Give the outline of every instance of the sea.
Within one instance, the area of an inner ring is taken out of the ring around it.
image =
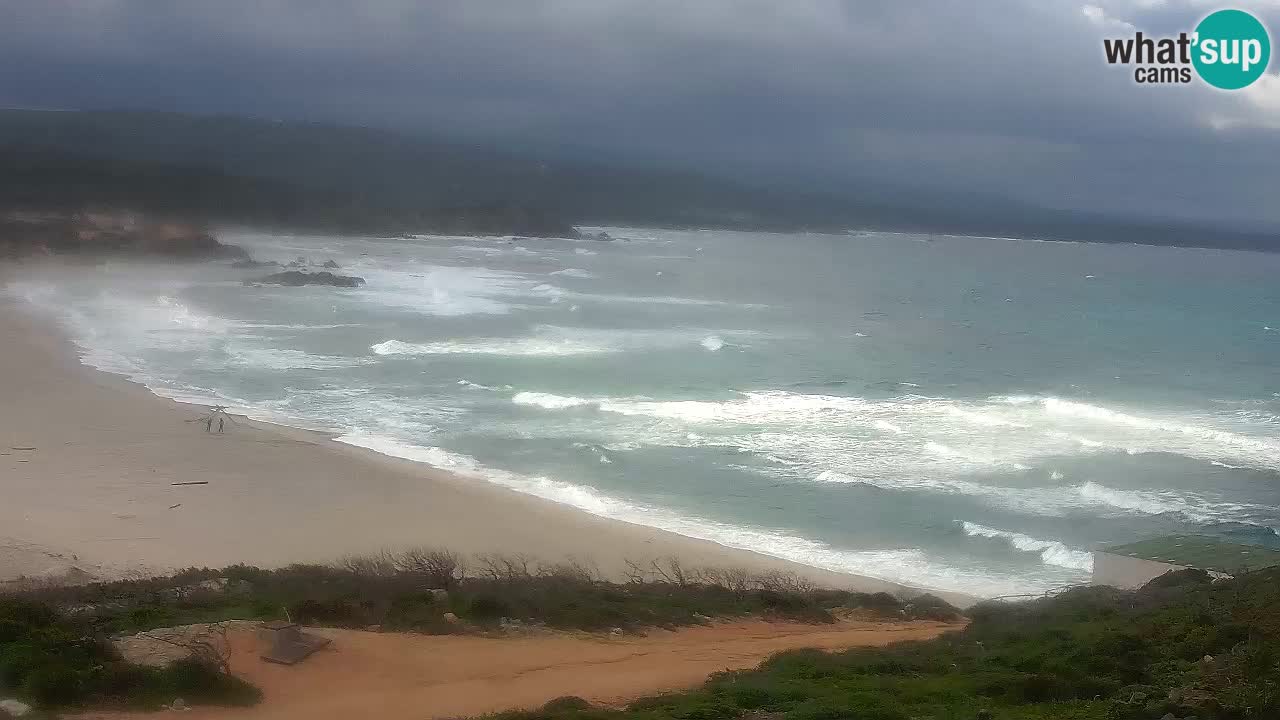
[[[984,597],[1041,593],[1090,579],[1091,548],[1160,534],[1200,532],[1273,543],[1280,523],[1280,253],[890,233],[784,234],[609,227],[613,241],[423,235],[393,238],[289,235],[226,229],[220,239],[243,246],[256,258],[362,276],[364,288],[278,287],[251,282],[272,269],[237,269],[225,264],[157,265],[112,262],[72,276],[29,275],[5,287],[64,326],[88,365],[132,378],[166,398],[226,405],[253,418],[332,433],[337,441],[438,467],[592,513],[823,568]]]

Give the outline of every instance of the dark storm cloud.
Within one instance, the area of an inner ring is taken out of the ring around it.
[[[931,188],[994,192],[1047,205],[1280,223],[1280,211],[1270,197],[1280,175],[1271,160],[1280,150],[1280,77],[1238,94],[1202,87],[1137,87],[1126,70],[1102,63],[1101,38],[1127,27],[1170,33],[1189,28],[1212,7],[1198,2],[1021,0],[877,2],[706,0],[466,0],[426,3],[406,0],[221,2],[70,1],[0,3],[0,103],[44,107],[121,107],[248,114],[419,129],[510,144],[603,150],[647,161],[685,164],[724,174],[816,179],[837,187],[845,179],[878,179]],[[1280,28],[1276,5],[1245,5]]]

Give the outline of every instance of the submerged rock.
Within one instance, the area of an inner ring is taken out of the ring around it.
[[[260,278],[256,282],[266,284],[271,284],[294,287],[308,285],[323,285],[339,287],[360,287],[366,283],[362,277],[337,275],[327,271],[312,273],[294,270],[289,270]]]

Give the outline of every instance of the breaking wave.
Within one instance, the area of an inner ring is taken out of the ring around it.
[[[529,476],[484,466],[472,457],[435,447],[417,446],[391,438],[361,433],[350,433],[337,437],[337,441],[393,456],[425,463],[467,477],[494,483],[517,491],[573,507],[598,516],[663,530],[688,537],[710,541],[727,547],[747,550],[830,571],[855,574],[932,589],[956,591],[982,596],[990,596],[1025,591],[1030,578],[986,572],[979,569],[955,567],[934,560],[917,548],[856,551],[839,549],[824,543],[774,530],[736,525],[705,518],[682,514],[663,508],[609,496],[592,488],[543,477]],[[1030,580],[1035,589],[1048,589],[1054,583]]]
[[[697,344],[708,350],[720,349],[714,342],[724,343],[718,336],[700,338],[700,330],[607,330],[543,325],[536,327],[532,335],[509,338],[484,338],[417,343],[388,340],[369,346],[373,353],[384,356],[401,355],[431,355],[472,354],[514,356],[568,356],[616,353],[652,349],[673,349]]]
[[[996,529],[962,520],[961,525],[965,534],[969,536],[1003,540],[1019,551],[1038,553],[1043,564],[1090,572],[1094,569],[1091,552],[1071,548],[1059,541],[1038,539],[1021,533]]]
[[[1256,436],[1214,426],[1232,423],[1232,418],[1197,418],[1197,423],[1171,419],[1156,420],[1083,403],[1026,396],[969,401],[913,395],[881,399],[774,391],[755,391],[724,400],[660,400],[645,398],[575,397],[567,404],[539,392],[548,409],[585,406],[617,415],[653,418],[688,425],[725,425],[733,435],[751,429],[756,436],[780,427],[808,435],[815,446],[827,444],[849,457],[859,457],[859,447],[918,458],[923,455],[973,469],[985,466],[1029,471],[1043,458],[1109,452],[1166,453],[1240,467],[1280,470],[1280,441],[1272,437]]]

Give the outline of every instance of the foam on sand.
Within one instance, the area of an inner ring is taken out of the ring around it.
[[[989,596],[1026,591],[1029,578],[993,574],[978,569],[954,567],[938,562],[916,548],[859,551],[838,549],[824,543],[773,530],[747,527],[676,513],[666,509],[609,496],[592,488],[543,477],[527,476],[499,469],[485,467],[472,457],[435,447],[419,446],[387,437],[358,433],[349,433],[335,439],[340,442],[373,450],[384,454],[421,462],[467,477],[490,482],[524,493],[574,507],[598,516],[656,528],[688,537],[706,540],[728,547],[747,550],[831,571],[857,574],[893,582],[904,582],[920,587]],[[1030,583],[1046,590],[1055,584],[1046,580]]]

